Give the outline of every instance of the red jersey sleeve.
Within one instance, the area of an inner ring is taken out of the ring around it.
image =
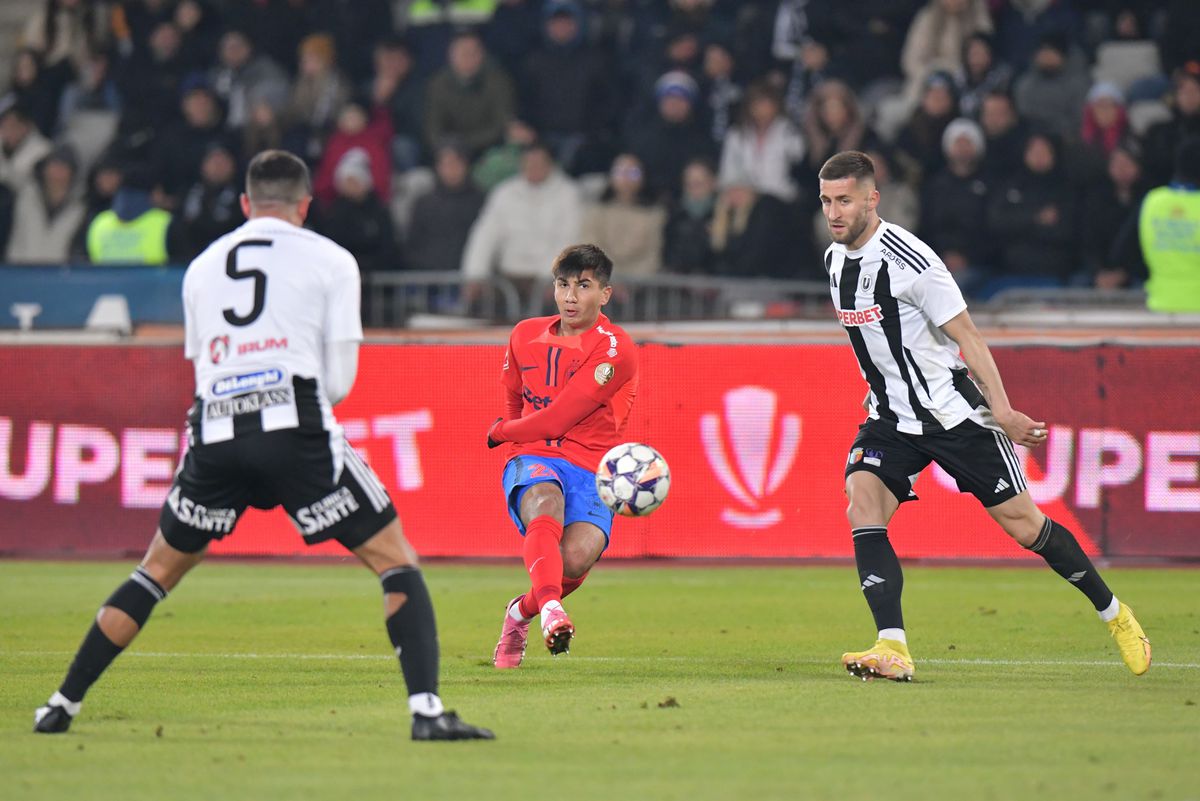
[[[502,369],[501,382],[504,389],[505,419],[511,420],[520,418],[523,410],[522,387],[522,381],[513,341],[515,330],[506,347]]]
[[[571,386],[579,385],[584,394],[601,404],[607,403],[627,385],[636,380],[638,369],[638,357],[636,345],[626,333],[618,330],[601,339],[587,359],[571,379]]]

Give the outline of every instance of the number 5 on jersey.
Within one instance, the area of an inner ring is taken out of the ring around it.
[[[224,319],[230,324],[236,326],[247,326],[254,322],[264,311],[267,276],[261,269],[238,269],[238,249],[249,247],[272,247],[273,241],[266,239],[252,239],[240,242],[231,249],[226,260],[226,275],[235,280],[253,279],[253,306],[247,315],[243,316],[238,314],[233,307],[223,309]]]

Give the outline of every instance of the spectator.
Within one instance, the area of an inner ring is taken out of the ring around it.
[[[1174,181],[1171,185],[1155,188],[1147,194],[1139,215],[1139,240],[1149,276],[1146,285],[1148,309],[1162,312],[1200,312],[1200,264],[1197,259],[1200,248],[1200,139],[1192,138],[1182,143],[1176,152]]]
[[[415,200],[407,250],[407,262],[410,269],[426,271],[460,270],[468,235],[483,206],[485,196],[474,184],[469,175],[470,164],[465,149],[453,143],[447,143],[438,148],[435,162],[436,184],[433,190]]]
[[[198,0],[182,0],[174,8],[172,19],[181,37],[180,59],[189,72],[206,70],[214,61],[222,26],[215,12],[206,2]]]
[[[214,142],[209,145],[200,165],[199,178],[183,194],[178,211],[173,218],[169,248],[173,260],[180,263],[188,263],[213,241],[237,227],[243,220],[239,199],[240,193],[237,161],[232,151],[220,142]]]
[[[89,52],[80,68],[78,77],[65,87],[61,100],[58,113],[60,130],[68,130],[76,114],[83,112],[93,112],[97,111],[118,114],[122,111],[122,101],[121,94],[112,75],[110,55],[105,51]]]
[[[522,158],[521,173],[497,186],[490,194],[469,235],[463,258],[463,273],[467,278],[483,280],[495,272],[529,285],[545,281],[549,267],[563,247],[578,242],[582,215],[581,199],[575,183],[555,167],[551,151],[539,142],[527,148]]]
[[[808,104],[809,95],[815,87],[832,76],[829,47],[824,43],[820,28],[821,14],[813,13],[816,7],[810,8],[810,0],[785,0],[780,2],[775,15],[772,38],[772,55],[781,62],[790,63],[785,91],[785,107],[789,116],[796,120],[801,118]]]
[[[112,208],[115,196],[122,182],[123,171],[120,165],[109,157],[101,160],[93,166],[88,176],[84,192],[85,214],[84,223],[77,232],[71,248],[70,257],[72,261],[87,261],[87,232],[92,222],[99,214]]]
[[[246,33],[235,29],[226,32],[221,38],[218,48],[218,64],[209,71],[209,83],[226,107],[226,125],[231,129],[240,130],[247,124],[251,110],[256,103],[265,102],[278,112],[286,106],[289,92],[288,75],[266,55],[256,55],[253,43]]]
[[[997,91],[1006,92],[1010,90],[1013,75],[1009,65],[997,60],[992,38],[987,34],[979,32],[968,37],[964,45],[961,69],[958,74],[958,80],[961,90],[959,98],[959,110],[962,116],[976,119],[980,116],[984,99],[990,93]]]
[[[847,150],[864,150],[868,145],[869,133],[857,98],[848,85],[839,80],[827,80],[813,90],[802,120],[802,127],[807,154],[802,174],[801,185],[811,187],[817,185],[817,174],[827,159],[836,153]]]
[[[1106,82],[1099,82],[1092,87],[1086,98],[1079,139],[1102,160],[1106,161],[1108,157],[1128,132],[1128,118],[1125,108],[1125,100],[1121,91],[1116,85]]]
[[[734,73],[735,63],[732,52],[722,41],[712,41],[705,47],[703,66],[702,92],[706,101],[711,133],[714,143],[722,143],[733,125],[735,111],[739,107],[743,92],[741,85],[735,80]]]
[[[200,177],[200,167],[206,153],[213,144],[227,145],[227,133],[223,125],[222,112],[215,94],[206,85],[195,85],[186,89],[181,102],[182,119],[168,127],[157,139],[155,145],[154,168],[162,188],[173,204],[186,189]]]
[[[611,167],[608,187],[600,203],[585,210],[580,240],[596,244],[607,253],[620,268],[622,275],[641,276],[656,274],[661,270],[666,211],[662,206],[655,204],[645,186],[644,171],[641,163],[636,156],[627,153],[618,155]]]
[[[82,63],[88,48],[106,46],[110,32],[108,21],[109,4],[98,0],[45,0],[44,7],[28,18],[21,39],[21,46],[29,48],[36,52],[47,69],[60,76],[59,89],[65,83],[75,65]]]
[[[494,55],[509,74],[516,75],[521,71],[529,54],[538,48],[543,39],[543,5],[541,0],[499,0],[494,13],[484,29],[484,37],[487,50]]]
[[[1141,164],[1141,148],[1135,139],[1125,138],[1108,155],[1106,175],[1084,195],[1084,226],[1082,240],[1085,265],[1096,288],[1111,289],[1143,283],[1146,277],[1146,266],[1139,248],[1131,248],[1125,256],[1119,251],[1119,239],[1124,225],[1131,219],[1136,221],[1137,213],[1148,190]]]
[[[1044,36],[1035,54],[1032,66],[1015,82],[1014,93],[1017,109],[1022,117],[1043,127],[1060,138],[1073,136],[1076,132],[1090,83],[1085,68],[1077,58],[1069,58],[1069,41],[1064,33],[1051,33]]]
[[[59,99],[63,85],[43,71],[41,61],[36,51],[25,48],[17,51],[13,61],[11,90],[18,103],[28,110],[31,120],[40,131],[50,134],[56,131]]]
[[[1200,137],[1200,64],[1192,64],[1177,70],[1173,77],[1173,90],[1171,98],[1172,119],[1152,125],[1144,137],[1146,160],[1145,165],[1147,177],[1152,185],[1167,183],[1171,178],[1174,167],[1173,158],[1180,144],[1190,137]]]
[[[7,247],[6,260],[11,263],[40,264],[63,264],[69,262],[72,240],[85,220],[86,208],[75,190],[76,162],[69,149],[59,149],[52,152],[40,161],[35,170],[35,180],[23,187],[17,195],[13,218],[13,229]]]
[[[374,105],[385,108],[390,116],[393,130],[391,149],[394,171],[405,172],[421,164],[423,88],[420,80],[414,73],[414,60],[408,45],[401,39],[392,37],[381,40],[374,49],[374,76],[369,88],[369,94]]]
[[[335,171],[348,151],[357,149],[366,154],[368,166],[372,174],[372,180],[368,185],[377,195],[381,203],[386,204],[391,200],[391,165],[390,146],[392,135],[390,116],[384,108],[376,106],[369,117],[367,110],[358,102],[349,102],[340,110],[338,117],[337,128],[329,138],[314,178],[314,195],[318,202],[327,205],[331,204],[336,193],[335,182]]]
[[[1022,169],[998,187],[990,202],[987,224],[1000,244],[997,277],[984,289],[984,294],[1009,286],[1027,285],[1041,286],[1062,284],[1077,267],[1075,196],[1073,189],[1064,179],[1060,164],[1057,141],[1050,134],[1034,133],[1027,138]]]
[[[965,294],[972,295],[994,259],[994,247],[986,223],[991,178],[984,171],[985,140],[982,128],[969,118],[958,118],[947,127],[942,139],[947,166],[922,186],[921,201],[921,238],[938,253]]]
[[[923,89],[923,82],[930,72],[943,71],[953,75],[959,73],[963,66],[963,53],[969,37],[978,33],[988,33],[992,31],[991,17],[985,0],[929,0],[917,14],[907,32],[901,56],[901,62],[907,85],[906,96],[915,99]]]
[[[368,79],[372,68],[372,55],[375,44],[394,30],[392,0],[306,0],[305,5],[309,7],[312,19],[319,21],[314,28],[327,31],[333,36],[333,43],[344,71],[351,83],[356,85]]]
[[[314,227],[321,233],[343,246],[355,256],[363,275],[398,269],[399,262],[391,218],[387,207],[381,202],[377,193],[372,191],[373,177],[373,164],[367,152],[360,148],[352,148],[342,155],[333,175],[335,195],[330,203],[320,206]]]
[[[290,99],[283,118],[285,134],[294,145],[294,149],[310,162],[314,162],[320,157],[326,137],[333,126],[334,118],[350,98],[350,87],[337,70],[334,40],[329,34],[309,34],[299,45],[299,74],[292,87]]]
[[[627,138],[630,152],[636,155],[645,167],[648,188],[655,194],[677,195],[684,164],[696,158],[712,158],[715,149],[712,140],[696,114],[698,91],[697,83],[686,72],[674,71],[661,76],[656,83],[657,113],[649,122],[633,127]]]
[[[839,77],[844,79],[862,96],[872,95],[901,77],[899,66],[905,35],[911,21],[927,0],[859,0],[852,3],[809,2],[807,10],[814,18],[813,27],[819,33],[814,37],[829,47],[831,65],[837,68]],[[863,46],[865,32],[869,32],[870,46]]]
[[[243,39],[258,44],[262,55],[275,65],[279,65],[290,75],[297,71],[298,44],[311,30],[314,9],[311,0],[293,1],[259,0],[255,2],[221,2],[221,14],[226,31],[238,31]],[[278,112],[286,98],[286,92],[283,97],[274,98],[273,106]],[[218,43],[218,53],[223,45],[224,39],[224,35]]]
[[[699,159],[691,162],[685,167],[682,182],[682,196],[671,212],[664,235],[664,268],[671,273],[706,274],[713,272],[714,258],[711,241],[713,216],[717,198],[717,186],[715,173],[711,164],[705,160]]]
[[[446,138],[455,138],[463,142],[473,157],[503,138],[505,127],[513,115],[515,103],[514,89],[508,76],[498,67],[487,62],[486,53],[478,34],[468,31],[457,34],[449,47],[449,65],[434,76],[427,86],[425,121],[425,141],[432,147]]]
[[[899,165],[902,178],[911,185],[916,186],[924,179],[940,171],[944,165],[942,139],[946,126],[957,116],[957,100],[952,76],[944,72],[933,72],[926,78],[919,106],[903,129],[898,134],[896,142],[896,159]]]
[[[993,177],[1007,177],[1020,168],[1023,161],[1024,144],[1028,134],[1026,127],[1019,119],[1012,97],[1006,92],[997,90],[985,94],[981,108],[979,121],[985,136],[984,172]]]
[[[714,210],[710,241],[715,258],[715,273],[729,277],[770,277],[782,279],[796,279],[796,262],[801,261],[793,244],[791,233],[797,228],[786,204],[772,195],[758,193],[748,184],[726,186],[722,189]]]
[[[176,119],[179,107],[180,88],[186,69],[181,57],[181,36],[174,23],[164,22],[154,28],[148,40],[147,52],[121,61],[116,78],[121,95],[131,101],[125,105],[121,125],[124,138],[136,142],[149,141],[170,122]],[[139,150],[135,144],[130,150]]]
[[[35,166],[52,151],[52,144],[38,131],[26,109],[18,104],[10,94],[0,101],[0,182],[6,186],[16,195],[21,189],[32,181]]]
[[[1081,4],[1054,0],[1006,0],[995,14],[997,48],[1002,60],[1021,70],[1035,60],[1037,51],[1047,35],[1061,37],[1064,42],[1079,38],[1080,21],[1074,7]]]
[[[171,213],[152,206],[153,177],[143,170],[129,170],[124,173],[121,186],[115,194],[112,208],[97,215],[89,225],[87,233],[87,252],[92,264],[145,265],[162,265],[168,262],[168,232],[171,222]]]
[[[749,86],[744,99],[741,122],[728,134],[722,150],[719,177],[722,186],[752,186],[758,194],[769,194],[788,204],[796,199],[798,191],[793,172],[804,156],[805,146],[804,139],[794,124],[782,114],[782,101],[774,89],[764,81]]]
[[[611,139],[616,118],[614,93],[609,76],[610,70],[602,53],[585,42],[582,36],[582,8],[572,0],[553,0],[546,6],[545,43],[529,56],[524,66],[522,88],[522,116],[537,130],[544,141],[554,150],[557,162],[568,172],[574,172],[577,156],[591,145]]]
[[[505,138],[503,142],[489,148],[476,162],[472,172],[473,181],[485,193],[489,192],[502,182],[520,173],[522,157],[526,149],[537,140],[537,133],[522,120],[513,119],[506,126]]]
[[[246,163],[262,150],[282,148],[284,136],[283,127],[279,114],[271,104],[259,99],[252,105],[249,118],[241,133],[241,160]]]
[[[1159,27],[1158,43],[1163,67],[1168,75],[1187,66],[1189,62],[1200,62],[1200,7],[1192,0],[1168,0],[1164,16]]]

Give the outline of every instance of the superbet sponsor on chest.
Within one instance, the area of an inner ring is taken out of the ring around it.
[[[837,309],[837,314],[840,321],[844,326],[860,326],[869,324],[883,320],[883,314],[879,305],[874,305],[865,309],[857,309],[853,310],[841,309]]]

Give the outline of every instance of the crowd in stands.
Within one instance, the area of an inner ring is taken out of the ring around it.
[[[983,298],[1008,285],[1136,286],[1146,276],[1138,252],[1115,246],[1150,188],[1170,182],[1174,149],[1200,130],[1200,2],[1189,0],[271,0],[46,0],[11,51],[11,83],[0,102],[0,253],[8,264],[185,263],[216,237],[241,223],[240,180],[246,161],[264,147],[286,147],[312,165],[315,201],[309,224],[354,252],[364,272],[460,270],[469,277],[539,278],[562,246],[587,239],[610,251],[624,275],[684,274],[823,280],[820,253],[828,243],[817,197],[817,171],[828,156],[851,147],[869,152],[877,164],[882,217],[917,232],[940,253],[967,293]]]

